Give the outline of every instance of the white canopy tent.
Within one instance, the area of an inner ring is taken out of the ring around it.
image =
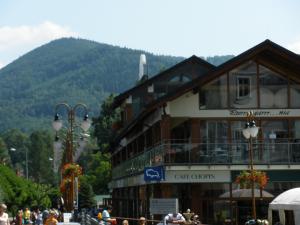
[[[272,210],[276,210],[279,211],[280,222],[284,225],[285,225],[285,210],[288,210],[293,211],[294,215],[295,224],[300,224],[300,188],[295,188],[286,191],[282,193],[278,196],[269,204],[269,208],[268,217],[271,225],[272,223]]]

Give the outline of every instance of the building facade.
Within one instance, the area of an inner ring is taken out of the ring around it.
[[[116,97],[114,106],[121,109],[122,119],[112,151],[112,180],[111,184],[113,205],[117,214],[126,217],[150,216],[150,198],[178,198],[179,210],[184,211],[189,208],[198,215],[203,223],[215,224],[227,222],[237,224],[244,222],[251,213],[251,197],[245,190],[241,191],[239,185],[235,183],[236,176],[242,171],[249,169],[249,146],[242,134],[248,110],[253,110],[257,124],[260,128],[258,136],[252,143],[255,169],[265,171],[269,177],[269,181],[264,190],[258,189],[256,195],[257,214],[259,218],[267,216],[268,203],[279,194],[288,189],[300,186],[300,56],[268,40],[267,40],[219,66],[215,67],[194,56],[161,73]],[[153,168],[150,180],[146,179],[145,168]],[[158,174],[157,168],[161,169],[162,173]],[[161,179],[154,179],[157,174]]]

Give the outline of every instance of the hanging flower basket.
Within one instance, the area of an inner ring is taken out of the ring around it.
[[[251,175],[251,171],[242,171],[236,178],[235,182],[240,185],[241,188],[250,188],[253,180],[255,184],[256,184],[262,189],[264,189],[268,182],[269,178],[266,174],[266,172],[254,170],[253,172],[253,176]]]
[[[82,175],[82,169],[78,164],[72,163],[67,163],[69,164],[65,164],[63,168],[63,172],[62,173],[64,177],[73,177],[71,176],[77,177],[81,175]]]

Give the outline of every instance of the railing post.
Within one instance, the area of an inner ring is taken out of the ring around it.
[[[270,151],[271,147],[270,149],[271,145],[269,142],[268,147],[268,163],[270,166],[271,162],[271,153]]]
[[[188,159],[190,165],[191,163],[191,153],[192,147],[192,143],[189,143],[188,146]]]
[[[291,156],[290,151],[290,143],[288,140],[288,163],[289,167],[291,163],[290,156]]]

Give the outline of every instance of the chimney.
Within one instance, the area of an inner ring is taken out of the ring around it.
[[[140,56],[139,71],[139,80],[141,80],[146,73],[145,69],[146,65],[146,58],[145,54],[141,54]]]

